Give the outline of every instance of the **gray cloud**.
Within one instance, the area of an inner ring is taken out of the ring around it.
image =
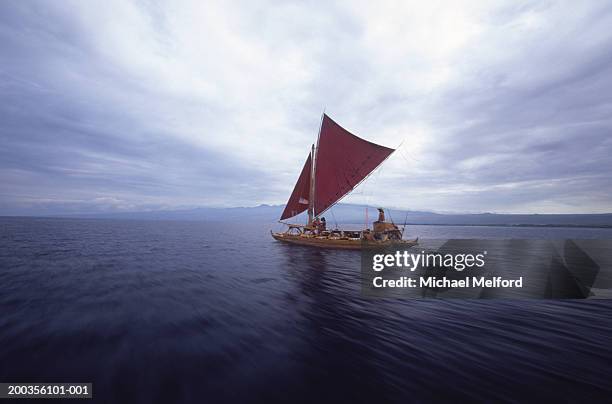
[[[555,212],[611,212],[612,98],[612,8],[604,2],[571,5],[545,2],[485,4],[467,2],[439,7],[416,3],[335,3],[325,8],[299,4],[157,3],[5,2],[0,4],[0,141],[0,214],[19,214],[151,209],[205,205],[230,206],[285,202],[316,133],[322,108],[352,131],[374,141],[395,147],[404,139],[403,147],[347,201],[440,211]]]

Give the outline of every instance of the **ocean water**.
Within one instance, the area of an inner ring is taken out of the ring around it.
[[[364,298],[360,293],[359,252],[315,249],[282,244],[271,239],[268,226],[260,224],[152,221],[0,218],[0,382],[93,382],[94,401],[114,403],[325,401],[374,402],[420,402],[462,400],[489,402],[534,401],[609,401],[612,393],[612,301],[498,300],[413,300]],[[415,226],[407,229],[407,236],[450,238],[612,238],[611,229],[514,228]]]

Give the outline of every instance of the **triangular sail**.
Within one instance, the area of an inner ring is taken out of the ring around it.
[[[312,166],[311,155],[309,154],[307,159],[292,193],[281,216],[281,220],[283,220],[295,216],[308,209],[309,203],[309,196]]]
[[[320,132],[317,152],[315,162],[315,190],[314,211],[315,215],[321,214],[349,192],[382,163],[395,150],[369,142],[350,133],[324,114]]]

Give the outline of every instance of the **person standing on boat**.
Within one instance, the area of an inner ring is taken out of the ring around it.
[[[383,208],[378,208],[379,213],[378,218],[378,222],[385,222],[385,216]]]
[[[324,231],[326,231],[326,221],[325,217],[322,217],[319,224],[319,231],[320,233]]]

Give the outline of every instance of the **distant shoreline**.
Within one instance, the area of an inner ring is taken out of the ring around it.
[[[236,223],[236,220],[224,220],[216,218],[204,219],[206,218],[153,218],[149,217],[145,218],[129,217],[114,217],[60,216],[0,216],[0,219],[49,219],[58,220],[62,219],[69,220],[109,220],[132,221],[170,221],[195,222]],[[423,223],[407,222],[405,226],[435,226],[458,227],[499,227],[522,228],[573,228],[612,229],[612,225],[578,224],[505,224],[501,223],[495,224],[482,224],[452,223]],[[242,221],[251,223],[276,224],[276,222],[269,222],[261,219],[255,220],[243,219]],[[341,221],[337,225],[363,225],[359,223],[347,222]],[[403,226],[403,222],[396,225]]]
[[[589,228],[608,229],[612,229],[612,225],[591,225],[569,224],[453,224],[431,223],[406,223],[406,226],[416,226],[420,225],[433,226],[448,226],[471,227],[536,227],[540,228],[544,227],[555,228]]]

